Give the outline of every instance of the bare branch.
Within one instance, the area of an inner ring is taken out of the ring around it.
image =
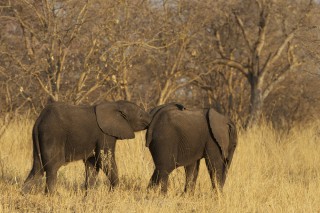
[[[42,27],[45,27],[46,26],[45,19],[41,13],[39,13],[38,9],[34,6],[35,5],[31,3],[27,0],[23,0],[26,4],[30,6],[36,14],[41,23]]]
[[[294,37],[296,30],[295,28],[291,33],[287,35],[287,36],[282,43],[278,48],[276,52],[271,59],[269,63],[270,64],[272,64],[279,59],[284,49],[288,44]],[[265,66],[268,67],[268,65]]]
[[[226,53],[222,44],[220,35],[219,31],[216,31],[215,35],[216,39],[219,52],[222,58],[225,58],[226,57]]]
[[[233,13],[236,19],[237,23],[240,28],[244,39],[247,47],[248,47],[249,51],[251,52],[253,51],[249,40],[246,32],[245,29],[244,25],[242,21],[239,16],[235,13]]]
[[[265,42],[266,33],[266,29],[268,24],[268,13],[263,9],[260,14],[260,18],[259,29],[258,39],[255,45],[254,52],[255,52],[255,56],[258,56],[260,59],[261,52],[264,46]]]
[[[86,81],[86,79],[87,77],[90,72],[91,71],[89,66],[88,65],[88,61],[92,55],[96,47],[97,41],[97,39],[95,39],[92,41],[92,45],[90,49],[85,58],[84,63],[84,69],[80,76],[79,81],[78,79],[77,90],[79,93],[84,86]]]
[[[40,85],[43,90],[51,97],[55,100],[56,100],[56,98],[53,93],[49,90],[48,90],[46,85],[45,87],[45,85],[42,81],[37,74],[34,73],[33,76],[36,78]]]
[[[99,81],[101,82],[97,82],[94,86],[90,87],[90,89],[89,89],[83,94],[81,94],[81,98],[79,94],[77,99],[76,97],[75,104],[78,104],[90,95],[91,93],[100,88],[103,86],[103,81]]]
[[[247,76],[248,74],[248,69],[246,68],[240,63],[239,62],[227,59],[216,59],[211,63],[214,65],[223,65],[231,67],[236,69],[241,72],[244,76]]]
[[[78,15],[76,19],[76,24],[73,26],[75,26],[74,29],[71,34],[70,39],[68,42],[68,44],[70,44],[76,36],[76,35],[80,30],[86,18],[87,10],[89,2],[89,0],[88,0],[82,8]]]
[[[301,65],[301,63],[295,60],[292,61],[279,71],[280,74],[274,79],[273,80],[272,82],[268,84],[265,90],[264,90],[262,95],[263,99],[267,98],[271,91],[273,91],[276,86],[284,80],[286,79],[286,78],[294,69],[295,68]],[[289,55],[291,54],[289,52],[288,55],[288,60],[290,60],[289,57],[291,57],[293,57]]]

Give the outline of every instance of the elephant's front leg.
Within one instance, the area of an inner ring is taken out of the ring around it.
[[[197,161],[190,165],[186,166],[185,167],[186,179],[185,190],[183,191],[188,192],[194,193],[194,191],[199,170],[200,160]]]
[[[168,171],[162,169],[158,169],[156,168],[150,180],[148,187],[149,188],[156,186],[160,186],[161,188],[161,192],[166,194],[168,186],[168,181],[169,173],[171,172],[166,172]]]
[[[110,182],[111,186],[111,188],[113,188],[117,186],[119,182],[117,165],[115,161],[115,156],[114,149],[107,149],[102,151],[101,156],[102,168],[104,172],[108,178]]]
[[[92,187],[96,184],[97,176],[99,171],[100,163],[96,157],[93,156],[85,160],[85,175],[86,173],[85,182],[85,189],[88,190],[88,188]]]

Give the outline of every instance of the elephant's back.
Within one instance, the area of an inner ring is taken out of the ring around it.
[[[199,123],[204,122],[205,118],[205,117],[204,113],[200,110],[191,110],[187,109],[185,110],[175,110],[167,111],[165,115],[164,115],[161,117],[167,120],[167,121],[173,124],[177,124],[181,122],[181,121],[188,122],[194,122]]]
[[[184,138],[184,140],[196,140],[203,141],[207,139],[208,127],[207,121],[205,115],[202,111],[198,110],[192,111],[194,110],[186,110],[182,111],[178,111],[175,113],[169,114],[168,119],[168,123],[173,126],[175,130],[179,133],[181,138]]]
[[[169,129],[171,129],[175,131],[175,132],[180,131],[186,133],[186,134],[191,133],[197,135],[203,134],[208,131],[208,126],[207,121],[205,115],[203,111],[197,110],[198,111],[188,110],[182,110],[184,111],[176,110],[172,110],[164,112],[163,112],[155,122],[154,129],[158,131],[159,130],[165,131]]]
[[[63,134],[67,133],[71,135],[79,135],[77,131],[81,131],[91,129],[98,124],[95,119],[94,111],[92,107],[84,106],[77,106],[60,103],[54,103],[45,107],[41,113],[38,119],[38,128],[40,132],[46,131],[50,130],[50,132],[58,134],[63,132]]]
[[[60,123],[60,125],[67,123],[77,122],[76,121],[77,119],[81,119],[81,121],[84,117],[88,117],[88,114],[94,114],[94,109],[90,106],[78,106],[61,103],[54,103],[45,107],[39,116],[43,122],[44,121],[55,120],[55,121]]]
[[[157,148],[155,149],[162,149],[166,148],[168,152],[172,152],[175,157],[175,161],[177,162],[177,166],[182,166],[187,165],[196,160],[202,158],[205,144],[208,140],[209,136],[209,131],[205,115],[202,111],[182,110],[184,111],[173,110],[165,113],[161,115],[161,118],[159,118],[154,128],[153,139],[154,144]],[[169,147],[171,147],[169,151]]]

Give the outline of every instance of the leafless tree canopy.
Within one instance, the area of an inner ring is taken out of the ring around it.
[[[142,104],[147,108],[171,101],[181,102],[190,107],[214,107],[237,120],[239,125],[251,125],[259,122],[263,116],[279,127],[289,127],[298,122],[305,122],[317,117],[320,113],[320,49],[320,6],[317,1],[309,0],[270,0],[246,0],[242,1],[206,0],[199,1],[189,0],[40,0],[5,0],[0,3],[0,99],[2,115],[28,111],[36,114],[49,100],[70,102],[76,104],[93,104],[103,100],[127,99]]]

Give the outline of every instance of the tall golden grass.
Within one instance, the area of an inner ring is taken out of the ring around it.
[[[163,195],[157,191],[147,191],[147,185],[153,171],[153,163],[149,151],[144,145],[144,132],[136,134],[136,140],[118,141],[116,155],[120,177],[120,186],[112,192],[108,191],[108,184],[104,175],[99,173],[100,184],[89,191],[88,196],[84,198],[84,167],[82,162],[75,162],[61,168],[58,175],[58,192],[51,196],[47,196],[42,192],[25,195],[21,195],[21,186],[32,165],[32,147],[31,132],[33,121],[21,118],[11,123],[0,142],[0,212],[320,212],[320,129],[319,124],[310,125],[304,128],[296,128],[286,135],[278,133],[267,125],[250,129],[249,131],[239,133],[239,141],[223,192],[219,193],[212,192],[209,178],[203,161],[201,165],[195,195],[183,194],[185,176],[182,168],[178,169],[170,175],[170,186],[167,196]]]

